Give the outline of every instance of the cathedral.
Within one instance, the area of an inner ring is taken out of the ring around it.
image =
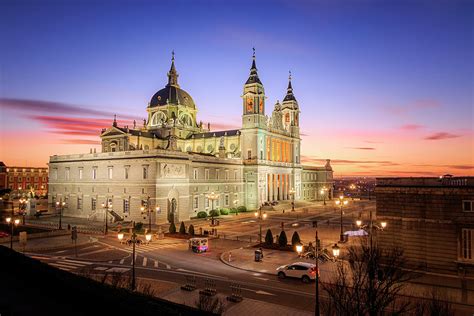
[[[244,206],[248,209],[256,209],[266,202],[290,200],[324,200],[332,197],[333,173],[329,159],[325,166],[318,167],[301,165],[301,145],[299,121],[300,108],[293,91],[290,74],[287,91],[281,103],[276,102],[270,116],[266,114],[266,99],[264,86],[258,74],[254,52],[249,76],[243,87],[242,102],[242,128],[233,130],[214,131],[197,120],[198,109],[191,95],[180,87],[173,53],[166,86],[153,95],[147,107],[148,118],[141,124],[134,122],[132,126],[119,126],[115,118],[111,126],[101,131],[102,149],[100,153],[93,152],[84,154],[56,155],[50,157],[49,203],[61,202],[64,206],[64,215],[103,220],[107,208],[110,218],[143,221],[143,210],[148,209],[154,223],[177,222],[195,217],[199,211]]]

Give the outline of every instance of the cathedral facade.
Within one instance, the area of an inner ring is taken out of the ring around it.
[[[282,103],[276,103],[270,116],[266,115],[266,102],[265,89],[258,75],[254,53],[250,74],[243,87],[242,102],[242,128],[233,130],[215,131],[197,121],[197,108],[191,96],[180,87],[173,54],[167,85],[152,96],[147,108],[148,118],[138,125],[134,122],[133,126],[118,126],[115,117],[111,127],[101,131],[102,151],[97,153],[50,156],[49,203],[65,202],[64,213],[70,216],[104,219],[106,204],[112,217],[129,220],[143,220],[143,209],[149,209],[153,222],[159,223],[186,220],[197,215],[198,211],[245,206],[249,209],[256,209],[266,202],[290,200],[319,200],[331,198],[333,185],[333,172],[329,161],[322,167],[302,166],[300,159],[301,143],[299,125],[300,108],[293,92],[290,75],[287,91]]]

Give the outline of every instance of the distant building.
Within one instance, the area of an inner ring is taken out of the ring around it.
[[[191,96],[180,87],[173,57],[166,86],[154,93],[147,107],[148,117],[143,123],[120,127],[115,119],[110,127],[101,131],[102,152],[76,155],[51,156],[49,164],[51,176],[50,182],[49,201],[52,205],[61,200],[66,202],[65,213],[72,216],[103,219],[104,210],[99,205],[108,200],[113,206],[112,216],[143,221],[140,208],[150,203],[153,210],[158,207],[160,211],[151,217],[154,222],[175,222],[189,219],[201,211],[209,211],[213,208],[229,208],[242,205],[250,209],[256,209],[267,201],[300,200],[320,200],[332,197],[333,171],[329,161],[323,166],[315,167],[303,166],[300,161],[301,142],[299,124],[300,107],[293,92],[290,76],[286,93],[281,104],[277,101],[270,115],[266,115],[266,99],[264,86],[259,78],[254,54],[249,76],[243,87],[242,100],[242,125],[240,129],[214,131],[197,120],[198,109]],[[324,186],[330,190],[323,196],[319,193]],[[229,100],[222,100],[222,106],[229,104]]]
[[[47,194],[48,188],[48,168],[34,167],[11,167],[7,166],[6,169],[6,173],[7,183],[6,187],[11,190],[12,194],[17,196],[22,195],[34,190],[35,194],[39,196]]]
[[[376,187],[377,203],[377,220],[384,220],[388,222],[387,229],[378,235],[379,243],[383,246],[399,246],[403,248],[405,256],[409,264],[414,267],[419,267],[429,273],[450,275],[460,280],[450,285],[463,289],[463,300],[467,301],[467,290],[474,291],[474,177],[454,177],[448,175],[438,178],[378,178]],[[435,277],[438,283],[450,284],[448,279],[439,276]]]
[[[4,189],[8,188],[7,183],[7,173],[6,169],[7,169],[5,164],[4,163],[0,161],[0,190],[4,190]]]

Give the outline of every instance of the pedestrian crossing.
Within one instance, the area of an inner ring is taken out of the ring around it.
[[[187,241],[178,241],[180,242],[158,243],[160,242],[146,244],[136,245],[135,250],[136,253],[143,254],[148,252],[161,250],[166,249],[178,249],[187,248],[188,246]],[[131,253],[133,252],[132,246],[128,246],[130,247],[120,248],[120,249],[126,252]]]
[[[76,260],[63,257],[35,256],[32,255],[31,258],[36,259],[54,267],[58,268],[65,271],[73,272],[77,272],[83,269],[87,269],[101,271],[108,271],[115,266],[119,265],[127,269],[130,269],[132,265],[132,259],[131,255],[119,260],[113,260],[107,261],[105,265],[104,262],[96,262],[80,260]],[[135,266],[138,267],[160,269],[171,269],[170,265],[164,262],[151,258],[136,254],[135,259]]]

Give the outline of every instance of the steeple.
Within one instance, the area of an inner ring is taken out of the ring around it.
[[[114,114],[114,118],[113,122],[112,126],[113,124],[113,127],[117,127],[116,114]]]
[[[179,87],[178,80],[178,76],[179,76],[176,70],[174,62],[175,58],[174,56],[175,54],[173,49],[172,54],[172,61],[171,65],[170,70],[167,75],[168,75],[169,80],[168,81],[168,85],[166,86],[174,86]]]
[[[289,81],[287,91],[287,93],[283,101],[296,101],[296,99],[293,93],[293,90],[291,82],[292,77],[291,76],[291,71],[289,71]]]
[[[252,65],[250,70],[250,74],[248,80],[246,81],[246,85],[247,84],[257,83],[262,84],[258,76],[256,64],[255,48],[253,48],[253,56]]]

